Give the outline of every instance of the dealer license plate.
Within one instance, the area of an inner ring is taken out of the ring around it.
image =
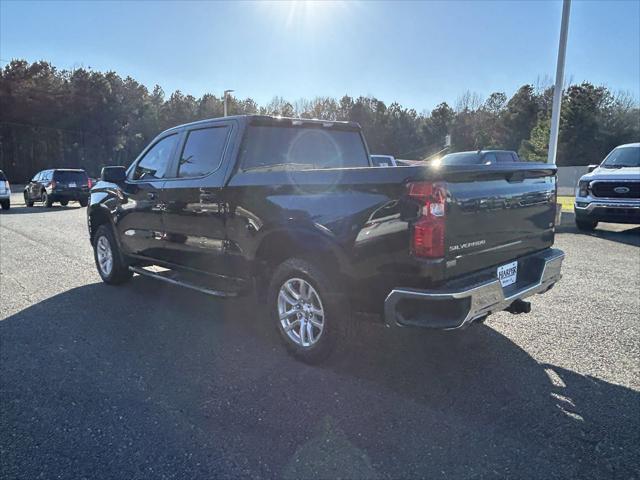
[[[70,182],[68,185],[69,188],[76,188],[77,186],[78,185],[74,182]]]
[[[505,265],[498,267],[497,272],[498,279],[500,280],[502,287],[508,286],[516,282],[517,278],[517,272],[518,262],[516,261]]]

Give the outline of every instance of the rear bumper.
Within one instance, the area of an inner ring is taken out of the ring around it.
[[[513,285],[503,288],[496,274],[496,268],[486,269],[467,278],[459,279],[441,290],[393,289],[385,299],[385,324],[391,327],[421,327],[445,329],[454,329],[461,328],[489,314],[505,310],[515,301],[549,290],[561,277],[561,268],[564,254],[560,249],[549,249],[518,259],[518,275],[520,279]]]
[[[53,201],[62,201],[67,200],[72,201],[76,201],[88,199],[90,194],[89,192],[75,191],[77,192],[63,192],[65,191],[60,192],[54,191],[48,197]]]

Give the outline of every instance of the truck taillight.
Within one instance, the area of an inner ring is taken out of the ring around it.
[[[87,185],[89,189],[91,189],[93,185],[92,179],[90,178],[88,178],[88,180]]]
[[[409,197],[419,202],[421,206],[420,216],[413,225],[411,251],[416,256],[430,258],[439,258],[444,257],[445,249],[445,233],[446,191],[445,184],[440,182],[415,182],[408,184],[408,193]]]

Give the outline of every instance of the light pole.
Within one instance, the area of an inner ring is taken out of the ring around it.
[[[225,90],[223,94],[224,116],[225,118],[227,115],[228,110],[227,109],[227,104],[228,94],[234,92],[234,90],[230,90]]]
[[[552,108],[552,113],[547,163],[551,163],[555,164],[556,158],[558,139],[563,82],[566,50],[568,31],[568,25],[570,12],[571,0],[563,0],[563,5],[559,46],[556,75]]]

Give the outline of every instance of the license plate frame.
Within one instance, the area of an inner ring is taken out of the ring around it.
[[[518,264],[517,260],[512,262],[499,266],[496,271],[497,277],[500,282],[502,287],[504,288],[513,284],[517,282],[517,276]]]

